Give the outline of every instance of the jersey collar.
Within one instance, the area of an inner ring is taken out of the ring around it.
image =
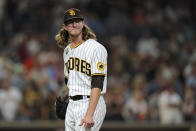
[[[70,44],[70,48],[73,49],[77,47],[83,43],[85,41],[81,41],[81,42],[76,45],[77,46],[72,47],[72,44]]]

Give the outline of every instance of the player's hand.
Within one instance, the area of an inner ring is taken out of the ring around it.
[[[82,126],[84,123],[85,125],[84,124],[85,128],[90,128],[94,126],[94,122],[93,117],[87,116],[85,116],[82,120],[79,126]]]

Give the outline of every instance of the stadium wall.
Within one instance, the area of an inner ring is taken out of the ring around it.
[[[186,123],[179,125],[162,125],[158,123],[135,123],[127,122],[129,123],[121,122],[104,122],[101,131],[145,131],[169,131],[196,131],[196,124],[192,123]],[[25,122],[17,122],[19,121],[12,122],[8,122],[0,121],[0,131],[41,131],[64,131],[64,121],[43,121]]]

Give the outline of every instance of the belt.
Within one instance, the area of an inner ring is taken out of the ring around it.
[[[90,98],[90,96],[84,95],[77,95],[73,96],[70,96],[68,97],[74,101],[80,100],[83,99]]]

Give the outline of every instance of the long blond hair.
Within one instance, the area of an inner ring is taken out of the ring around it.
[[[57,41],[57,44],[59,47],[64,49],[68,44],[69,42],[69,36],[68,32],[64,29],[60,29],[59,33],[55,36],[55,40]],[[85,41],[90,38],[95,40],[97,39],[96,36],[92,30],[86,25],[85,24],[82,30],[82,39]]]

